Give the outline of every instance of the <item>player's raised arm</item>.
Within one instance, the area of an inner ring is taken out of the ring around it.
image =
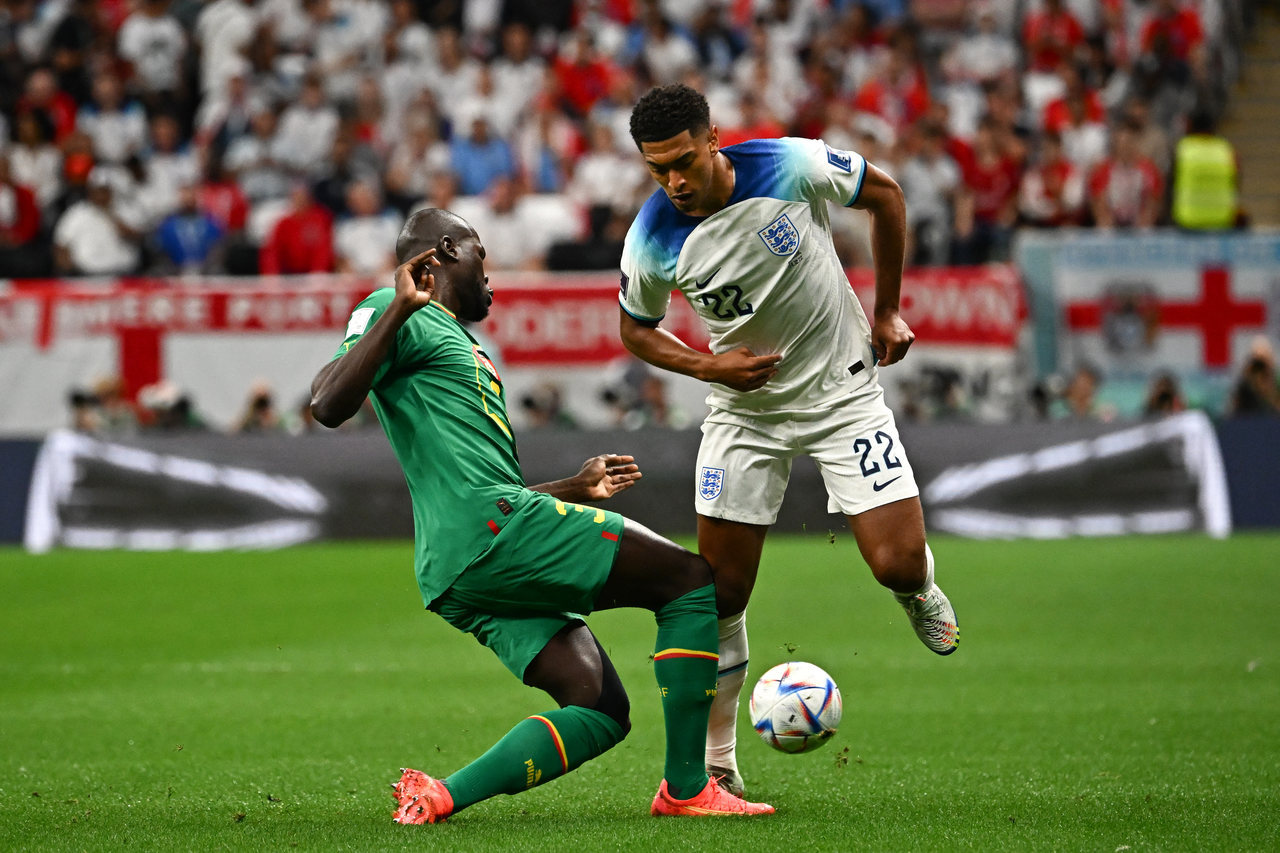
[[[620,310],[620,336],[627,350],[652,365],[696,378],[702,381],[719,383],[739,391],[752,391],[761,387],[776,374],[781,354],[756,355],[746,346],[715,355],[694,350],[670,332],[658,326],[641,323],[624,310]]]
[[[854,207],[868,211],[872,219],[871,238],[875,272],[875,303],[872,321],[872,344],[879,358],[878,365],[885,366],[901,360],[914,340],[914,335],[899,314],[900,289],[905,256],[906,231],[905,202],[901,188],[892,178],[871,163],[867,163],[865,180]]]
[[[436,249],[432,248],[408,260],[397,268],[395,275],[396,293],[388,307],[364,335],[353,344],[348,352],[324,366],[313,380],[311,407],[313,417],[325,427],[335,428],[357,413],[369,393],[378,369],[389,353],[397,332],[412,313],[430,303],[434,290],[434,280],[429,267],[440,264],[435,258]]]

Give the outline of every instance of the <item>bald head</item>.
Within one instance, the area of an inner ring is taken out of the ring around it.
[[[429,249],[437,247],[442,237],[449,236],[456,241],[465,236],[475,234],[474,230],[464,219],[449,211],[438,208],[425,208],[412,214],[405,223],[397,239],[396,248],[397,263],[402,263]]]

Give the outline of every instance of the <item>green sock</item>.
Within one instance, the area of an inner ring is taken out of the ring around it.
[[[624,733],[617,722],[601,712],[578,706],[570,706],[523,719],[482,756],[443,780],[453,799],[455,811],[498,794],[515,794],[560,776],[608,750],[622,740]]]
[[[704,751],[708,719],[715,692],[718,662],[718,634],[714,586],[709,584],[669,603],[656,612],[658,627],[654,666],[662,697],[666,734],[665,777],[670,794],[679,799],[687,799],[699,793],[707,783],[704,760]]]

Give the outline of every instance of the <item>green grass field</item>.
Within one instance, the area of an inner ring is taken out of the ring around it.
[[[1219,542],[1192,536],[1029,543],[934,540],[940,579],[961,616],[963,646],[955,656],[939,659],[920,646],[889,595],[876,587],[847,534],[830,543],[825,535],[771,539],[750,614],[753,674],[785,659],[808,659],[828,669],[843,689],[846,716],[838,736],[820,751],[796,757],[772,752],[741,722],[740,757],[752,797],[774,803],[778,815],[753,819],[656,821],[646,813],[661,772],[662,729],[649,656],[654,636],[651,617],[641,612],[604,613],[591,621],[632,695],[634,731],[622,745],[572,775],[517,797],[495,797],[438,826],[393,826],[389,785],[405,764],[443,776],[479,753],[519,718],[548,708],[546,697],[516,683],[487,651],[423,610],[413,581],[408,543],[326,545],[269,553],[201,555],[61,552],[41,557],[0,550],[0,849],[331,850],[727,850],[1280,850],[1280,536],[1246,535]]]

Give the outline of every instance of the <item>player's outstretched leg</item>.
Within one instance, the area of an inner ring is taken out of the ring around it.
[[[704,749],[710,708],[716,693],[717,661],[717,593],[707,561],[629,520],[610,579],[597,598],[596,609],[620,606],[641,606],[654,611],[658,627],[654,658],[655,673],[661,692],[667,741],[664,777],[651,808],[652,815],[693,816],[772,813],[771,805],[749,803],[721,789],[704,770]]]
[[[922,509],[918,498],[912,497],[887,504],[847,517],[862,554],[879,583],[891,590],[905,611],[916,634],[926,647],[940,655],[949,655],[958,648],[959,631],[955,613],[949,601],[935,583],[933,555],[926,542]]]
[[[393,818],[400,823],[437,823],[470,805],[499,794],[516,794],[559,777],[620,743],[629,728],[629,703],[612,664],[584,623],[574,622],[555,635],[531,662],[525,672],[524,682],[547,691],[562,707],[523,719],[481,757],[441,781],[410,769],[393,788],[398,804]]]
[[[709,584],[677,599],[657,612],[658,636],[654,659],[655,673],[660,687],[667,733],[667,752],[664,778],[651,806],[651,814],[658,816],[716,816],[766,814],[775,811],[771,805],[748,802],[726,791],[704,771],[702,759],[707,720],[714,695],[718,657],[715,646],[717,636],[714,586]]]
[[[903,607],[917,635],[927,648],[940,655],[949,655],[958,649],[959,633],[957,617],[949,600],[934,581],[934,559],[931,551],[926,543],[925,549],[927,568],[926,581],[917,592],[894,594]]]

